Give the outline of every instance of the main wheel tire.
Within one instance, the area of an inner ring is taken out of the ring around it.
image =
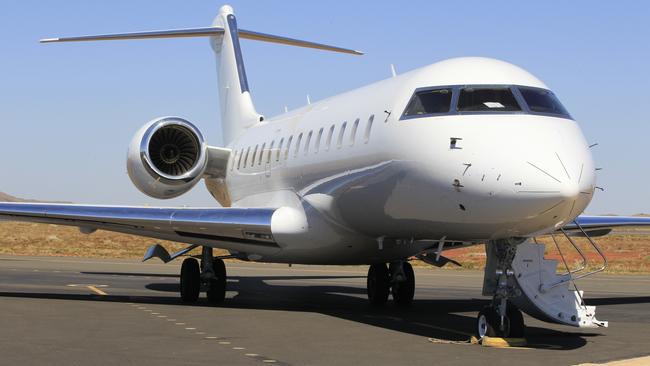
[[[188,303],[193,303],[198,300],[200,289],[200,270],[198,261],[193,258],[187,258],[182,262],[180,281],[180,293],[182,301]]]
[[[478,314],[476,327],[477,331],[477,336],[479,339],[485,336],[492,337],[496,337],[500,336],[500,326],[500,320],[496,311],[494,307],[490,306],[486,306]]]
[[[212,279],[208,282],[207,298],[210,303],[217,304],[221,303],[225,300],[226,290],[227,277],[226,268],[224,262],[218,258],[213,260],[213,268],[216,278]]]
[[[505,337],[516,338],[523,338],[525,334],[525,325],[522,313],[518,308],[513,305],[509,303],[507,307],[506,312],[509,324],[509,334]]]
[[[406,278],[401,282],[393,282],[392,286],[392,293],[393,299],[397,305],[402,306],[407,306],[411,304],[413,300],[414,296],[415,288],[415,277],[414,272],[412,266],[407,262],[402,263],[404,274]]]
[[[382,263],[380,264],[374,264],[370,266],[367,278],[367,291],[369,300],[372,305],[379,306],[384,304],[387,302],[390,290],[390,275],[387,266]]]

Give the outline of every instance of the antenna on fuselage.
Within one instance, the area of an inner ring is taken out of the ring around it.
[[[311,100],[309,94],[306,95],[307,103],[309,105],[311,104]]]
[[[392,77],[396,77],[397,73],[396,72],[395,66],[394,64],[390,64],[391,72]]]

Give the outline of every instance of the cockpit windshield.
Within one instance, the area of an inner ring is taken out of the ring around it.
[[[491,87],[487,88],[481,87],[466,87],[461,89],[458,102],[457,111],[462,112],[491,111],[497,112],[510,111],[521,111],[521,108],[517,102],[510,88],[502,87]]]
[[[411,116],[432,114],[445,113],[449,112],[451,104],[452,94],[452,90],[448,88],[446,89],[441,89],[427,90],[416,92],[409,103],[404,113],[404,116]]]
[[[420,118],[430,116],[477,114],[538,114],[570,119],[572,118],[556,96],[550,91],[542,88],[514,85],[452,85],[447,86],[420,88],[416,89],[402,115],[401,119]]]
[[[519,90],[531,111],[539,113],[554,114],[554,115],[569,116],[568,112],[552,92],[544,89],[527,87],[518,87]]]

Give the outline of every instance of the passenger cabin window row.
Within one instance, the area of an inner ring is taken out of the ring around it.
[[[474,86],[450,86],[416,89],[400,119],[408,119],[428,116],[445,115],[472,114],[508,113],[522,113],[546,115],[571,119],[570,115],[557,98],[551,91],[540,88],[522,86],[502,85],[478,85]]]
[[[274,161],[279,163],[282,159],[287,160],[291,157],[295,158],[299,157],[304,136],[306,135],[302,152],[302,156],[307,156],[311,153],[315,154],[330,151],[334,142],[337,150],[347,146],[352,147],[355,145],[361,120],[358,117],[352,124],[351,129],[347,129],[348,122],[342,122],[336,134],[337,124],[333,124],[328,128],[326,133],[325,127],[320,128],[314,139],[314,129],[307,132],[300,132],[297,136],[294,146],[294,135],[287,136],[285,146],[285,137],[280,138],[275,148],[276,140],[272,140],[270,143],[266,142],[253,146],[243,147],[235,151],[230,163],[230,170],[239,170],[249,168],[256,166],[269,165]],[[363,137],[363,143],[367,144],[370,138],[375,115],[371,115],[368,119],[365,126]],[[349,131],[347,136],[346,140],[346,131]]]

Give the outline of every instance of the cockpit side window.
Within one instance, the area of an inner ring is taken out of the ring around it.
[[[518,87],[519,90],[531,112],[557,115],[565,117],[569,117],[569,113],[554,94],[548,90],[538,88],[526,87]]]
[[[403,115],[404,117],[426,115],[433,114],[448,113],[450,109],[452,94],[452,88],[444,88],[442,89],[438,89],[418,91],[412,97]]]
[[[460,91],[457,108],[458,112],[514,112],[522,110],[510,88],[504,87],[464,87]]]

